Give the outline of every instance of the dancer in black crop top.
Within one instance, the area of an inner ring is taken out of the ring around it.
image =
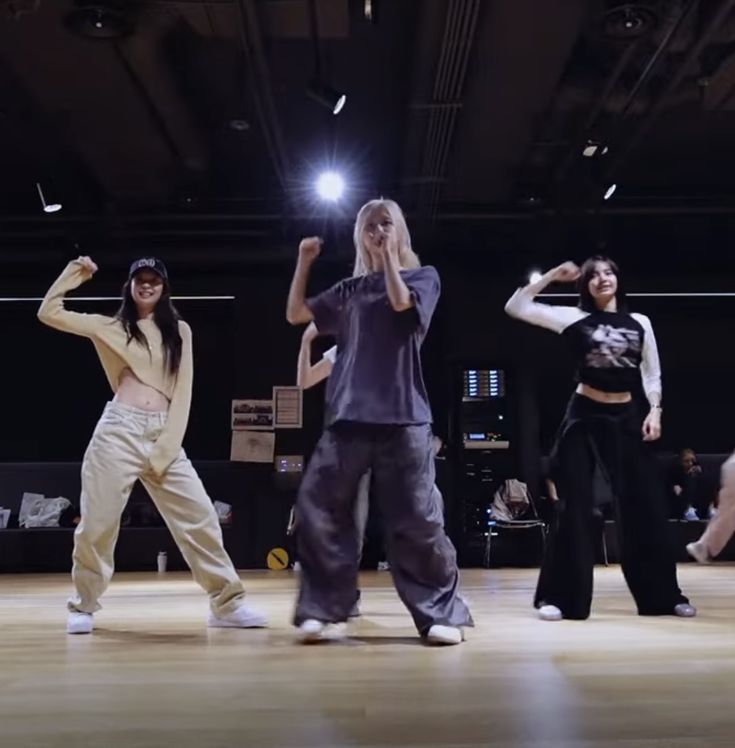
[[[513,317],[561,334],[575,358],[577,385],[558,433],[552,456],[552,474],[560,499],[536,591],[535,604],[543,620],[588,619],[592,597],[594,554],[595,510],[597,504],[613,502],[624,576],[641,615],[676,615],[690,618],[697,613],[678,588],[674,555],[667,541],[667,512],[651,455],[644,442],[657,441],[661,432],[661,373],[655,337],[649,318],[628,311],[617,267],[611,259],[597,256],[586,261],[580,269],[571,261],[550,270],[538,281],[516,291],[506,304],[506,312]],[[576,281],[580,296],[578,308],[535,303],[534,296],[553,281]],[[650,407],[642,423],[632,394],[641,384]]]

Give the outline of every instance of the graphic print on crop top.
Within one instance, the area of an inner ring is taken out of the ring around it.
[[[642,338],[640,329],[633,329],[609,324],[585,325],[584,320],[581,326],[585,328],[585,333],[588,337],[588,350],[584,360],[584,365],[591,368],[639,368],[642,350]]]
[[[643,357],[644,329],[637,320],[625,313],[594,312],[567,327],[562,333],[571,344],[576,365],[576,381],[606,392],[619,392],[630,391],[640,380],[640,369]]]

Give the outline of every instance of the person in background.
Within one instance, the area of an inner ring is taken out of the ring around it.
[[[684,519],[690,521],[695,521],[708,518],[712,508],[707,492],[707,488],[704,475],[696,454],[691,448],[684,448],[679,454],[677,463],[672,471],[670,478],[671,491],[673,496],[674,510],[673,514],[676,519]]]
[[[305,390],[313,387],[328,378],[331,373],[337,358],[337,345],[333,346],[325,351],[316,363],[312,363],[312,343],[320,333],[312,320],[307,326],[302,336],[297,363],[297,385]],[[370,480],[371,472],[368,468],[361,477],[358,484],[354,506],[354,520],[358,551],[358,560],[362,559],[369,513]],[[361,591],[357,588],[356,595],[356,600],[350,612],[350,618],[360,616],[359,602],[361,597]],[[294,530],[298,526],[294,516]]]

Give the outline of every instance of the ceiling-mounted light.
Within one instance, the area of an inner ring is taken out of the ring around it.
[[[338,201],[343,195],[345,186],[343,178],[339,173],[329,171],[321,174],[318,179],[316,185],[317,192],[322,199],[333,202]]]
[[[632,2],[624,1],[615,3],[604,12],[601,22],[603,36],[609,39],[620,40],[632,40],[646,35],[654,31],[659,23],[659,12],[649,4],[641,2]]]
[[[58,203],[47,203],[41,187],[40,183],[36,183],[37,191],[41,201],[42,207],[44,212],[49,213],[59,212],[62,208],[62,204]]]
[[[588,140],[582,152],[584,157],[591,158],[596,154],[600,144],[592,140]]]
[[[588,139],[582,151],[584,157],[591,158],[598,154],[603,156],[607,154],[609,150],[608,146],[598,141]]]
[[[307,5],[314,59],[314,66],[311,78],[311,84],[306,91],[309,97],[326,107],[335,115],[339,114],[345,106],[347,95],[343,92],[338,90],[325,82],[330,80],[330,76],[326,73],[320,39],[316,0],[307,0]]]
[[[104,40],[123,38],[131,34],[134,29],[134,24],[130,10],[125,3],[118,0],[98,0],[98,2],[84,3],[64,16],[64,23],[68,29],[74,33],[87,38]]]
[[[604,195],[604,200],[608,200],[612,197],[615,192],[617,188],[617,184],[615,183],[611,183],[613,184],[610,184],[606,191]]]
[[[345,106],[346,100],[346,94],[337,90],[330,86],[318,83],[314,83],[307,90],[309,97],[326,107],[335,115],[339,114]]]

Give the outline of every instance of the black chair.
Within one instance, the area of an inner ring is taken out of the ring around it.
[[[548,528],[547,524],[540,518],[531,492],[528,490],[529,506],[528,516],[513,520],[489,519],[485,545],[483,561],[485,568],[490,568],[491,554],[493,546],[492,538],[498,535],[498,531],[508,530],[513,532],[526,531],[537,531],[540,537],[542,553],[545,553]]]

